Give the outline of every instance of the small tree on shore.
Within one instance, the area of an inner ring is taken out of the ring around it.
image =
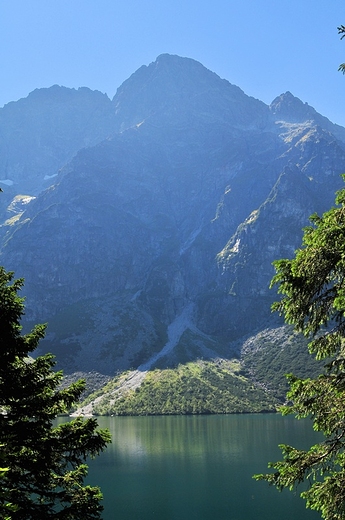
[[[109,431],[97,429],[97,421],[93,418],[78,418],[55,427],[52,422],[58,415],[66,413],[79,398],[84,388],[84,381],[79,381],[64,389],[59,389],[62,373],[53,371],[54,357],[50,354],[33,358],[29,357],[45,334],[45,325],[36,325],[29,334],[22,335],[20,321],[24,311],[24,300],[17,295],[23,284],[23,280],[13,280],[13,274],[0,267],[0,434],[1,466],[7,470],[1,474],[0,517],[18,520],[80,519],[84,520],[101,518],[102,507],[100,503],[102,496],[99,488],[84,485],[84,479],[87,474],[86,459],[97,455],[104,450],[110,439]]]

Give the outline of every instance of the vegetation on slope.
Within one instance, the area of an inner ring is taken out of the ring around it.
[[[98,374],[90,374],[76,373],[76,377],[86,377],[89,390],[78,407],[79,413],[93,413],[99,415],[143,415],[245,413],[268,411],[274,411],[285,402],[288,385],[286,374],[293,372],[300,377],[313,377],[323,369],[324,362],[318,362],[309,355],[305,338],[301,335],[294,333],[290,326],[281,326],[274,329],[266,329],[247,339],[243,344],[241,358],[188,361],[186,347],[184,343],[178,346],[173,359],[179,358],[182,362],[168,366],[162,363],[146,374],[135,371],[124,372],[107,381]]]
[[[268,390],[278,399],[284,403],[289,386],[286,376],[289,373],[293,373],[301,378],[314,377],[321,372],[326,362],[318,362],[309,354],[307,345],[308,341],[303,335],[294,333],[291,326],[285,326],[274,329],[264,330],[252,338],[245,343],[242,352],[242,363],[244,374],[263,388]]]
[[[93,406],[93,413],[101,415],[135,415],[192,414],[237,413],[275,411],[278,400],[257,386],[241,374],[241,367],[238,360],[221,360],[214,362],[200,360],[195,362],[190,362],[173,369],[155,370],[148,372],[141,386],[135,389],[131,389],[121,394],[113,393],[121,378],[117,378],[103,388],[105,395]],[[94,394],[88,398],[88,402],[97,396]]]

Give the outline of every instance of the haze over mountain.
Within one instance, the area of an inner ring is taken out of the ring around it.
[[[49,321],[48,332],[41,349],[53,352],[66,372],[95,370],[108,375],[134,367],[144,371],[155,366],[174,366],[187,360],[229,358],[239,355],[247,337],[280,324],[269,308],[277,293],[268,288],[273,273],[272,260],[292,256],[301,243],[302,228],[308,224],[309,214],[326,211],[333,203],[335,191],[344,185],[340,176],[345,165],[345,129],[331,122],[288,92],[277,97],[269,107],[191,59],[161,54],[154,63],[140,68],[119,88],[113,100],[84,88],[76,90],[56,86],[35,91],[26,98],[0,109],[0,182],[3,187],[0,263],[25,279],[26,317],[28,323]]]

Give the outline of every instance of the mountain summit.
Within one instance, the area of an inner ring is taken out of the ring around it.
[[[11,150],[3,161],[1,179],[11,181],[3,214],[1,263],[26,279],[27,321],[49,321],[48,335],[41,348],[53,352],[67,372],[96,370],[110,376],[121,370],[139,367],[143,372],[156,366],[164,367],[195,359],[229,359],[240,354],[245,337],[277,325],[270,312],[270,304],[277,296],[267,288],[273,273],[272,260],[291,256],[300,243],[301,231],[311,213],[325,211],[334,199],[334,191],[340,187],[345,156],[344,129],[333,124],[289,93],[276,98],[270,108],[191,59],[163,54],[148,66],[143,66],[121,85],[112,101],[102,94],[83,89],[76,91],[54,87],[7,106],[0,113],[0,124],[6,129],[3,150]],[[44,177],[51,186],[42,191]]]
[[[220,78],[195,60],[164,54],[148,66],[143,66],[121,85],[112,101],[119,124],[120,130],[146,122],[153,125],[180,124],[184,123],[190,126],[194,124],[212,124],[215,120],[236,126],[261,124],[262,119],[267,118],[267,107],[261,102],[245,95],[241,89]]]

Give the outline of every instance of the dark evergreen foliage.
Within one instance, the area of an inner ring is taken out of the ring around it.
[[[345,27],[344,25],[340,25],[338,28],[338,34],[342,34],[341,35],[340,39],[343,39],[345,36]],[[345,75],[345,63],[340,64],[340,65],[338,70],[344,73]]]
[[[345,188],[338,193],[336,200],[338,206],[331,209],[320,217],[316,215],[311,216],[312,225],[304,230],[303,247],[297,251],[294,259],[274,262],[277,273],[272,282],[279,285],[279,292],[283,294],[282,299],[274,305],[274,309],[285,315],[285,320],[310,339],[309,350],[318,359],[327,359],[326,372],[313,379],[301,379],[289,374],[290,390],[287,395],[292,404],[282,408],[283,415],[294,414],[298,418],[312,418],[314,430],[322,432],[326,439],[305,451],[286,445],[281,445],[284,460],[268,465],[276,471],[265,475],[256,475],[256,479],[263,479],[274,485],[280,490],[286,488],[293,489],[304,480],[309,484],[307,490],[300,494],[305,499],[307,507],[320,511],[323,518],[327,520],[345,520],[345,415],[344,411],[345,395],[345,197]]]
[[[98,519],[102,510],[100,500],[102,496],[99,488],[83,485],[84,478],[87,474],[86,458],[98,455],[106,446],[110,439],[107,431],[97,429],[97,421],[93,418],[86,419],[78,418],[54,428],[53,421],[58,415],[66,413],[78,399],[84,387],[83,381],[79,381],[62,390],[58,389],[63,373],[53,371],[54,357],[49,354],[34,359],[28,356],[37,346],[40,339],[44,337],[45,325],[38,325],[28,334],[22,336],[20,320],[24,312],[24,300],[17,295],[23,284],[23,280],[13,280],[13,274],[0,267],[0,422],[1,466],[7,469],[1,475],[0,517],[18,520],[81,519]]]

